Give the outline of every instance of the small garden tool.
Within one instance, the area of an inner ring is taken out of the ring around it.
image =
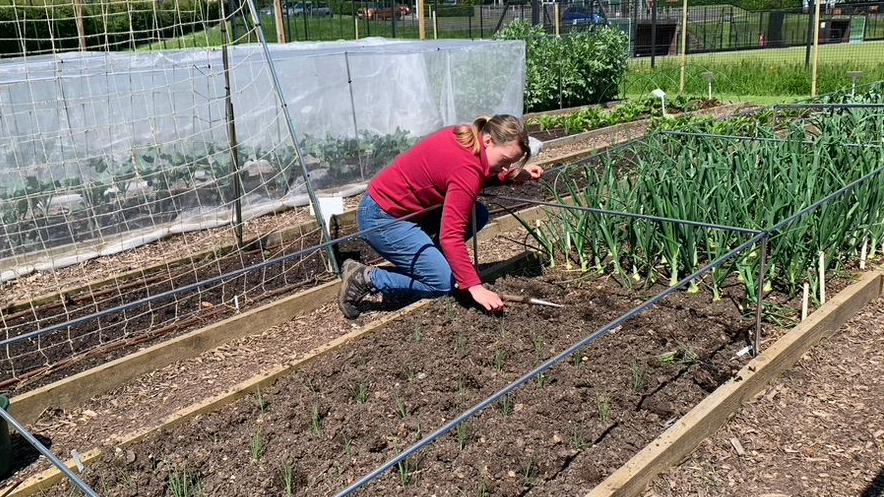
[[[534,305],[546,306],[560,308],[564,307],[564,305],[555,303],[540,299],[527,296],[523,296],[504,294],[500,294],[501,300],[508,302],[522,303]]]

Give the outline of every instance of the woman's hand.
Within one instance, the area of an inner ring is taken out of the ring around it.
[[[529,180],[537,181],[542,178],[544,171],[540,166],[532,164],[510,171],[508,175],[511,181],[518,184],[523,183]]]
[[[504,305],[502,299],[494,292],[487,289],[481,285],[476,285],[468,289],[469,293],[476,303],[484,307],[486,311],[493,312],[498,312],[502,311]]]

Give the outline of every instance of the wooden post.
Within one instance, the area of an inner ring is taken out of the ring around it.
[[[426,27],[425,4],[425,0],[417,0],[417,10],[419,33],[419,40],[426,40]]]
[[[555,30],[555,34],[558,38],[560,35],[560,9],[558,1],[554,2]]]
[[[819,48],[820,11],[821,0],[815,0],[814,31],[813,47],[814,47],[813,53],[812,76],[811,97],[817,97],[817,76],[818,70]]]
[[[222,60],[225,90],[225,111],[227,123],[227,129],[231,160],[230,171],[232,178],[233,202],[233,226],[238,249],[243,248],[243,225],[241,205],[242,197],[242,190],[238,151],[238,143],[236,133],[234,111],[232,100],[232,89],[230,77],[230,66],[228,52],[228,47],[232,42],[231,34],[226,28],[226,23],[221,23],[222,33]],[[222,0],[221,5],[222,16],[224,14],[224,3]]]
[[[79,51],[87,51],[85,32],[83,9],[83,0],[73,0],[75,19],[79,42]]]
[[[680,83],[680,93],[684,94],[685,90],[686,82],[687,49],[688,14],[688,0],[683,0],[683,8],[681,42],[681,52]]]
[[[274,8],[275,20],[277,35],[277,43],[283,44],[287,42],[286,35],[283,5],[282,0],[274,0]]]

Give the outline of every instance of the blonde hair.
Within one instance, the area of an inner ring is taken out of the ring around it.
[[[487,133],[495,144],[504,145],[513,142],[517,142],[525,156],[521,162],[522,165],[529,160],[531,155],[527,131],[521,119],[511,115],[503,114],[490,117],[482,116],[475,119],[472,124],[458,126],[455,130],[457,140],[461,145],[470,150],[477,156],[482,152],[482,135]]]

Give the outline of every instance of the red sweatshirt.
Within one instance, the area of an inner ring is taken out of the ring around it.
[[[507,180],[504,172],[494,176],[487,163],[484,147],[479,158],[457,142],[454,128],[447,128],[427,138],[395,161],[393,165],[380,172],[367,188],[371,196],[385,212],[396,218],[418,212],[435,205],[443,205],[442,220],[439,238],[442,251],[450,265],[460,288],[464,290],[482,283],[471,261],[465,240],[472,221],[472,211],[479,193],[486,185],[498,184]],[[408,220],[417,222],[424,214],[419,214]]]

